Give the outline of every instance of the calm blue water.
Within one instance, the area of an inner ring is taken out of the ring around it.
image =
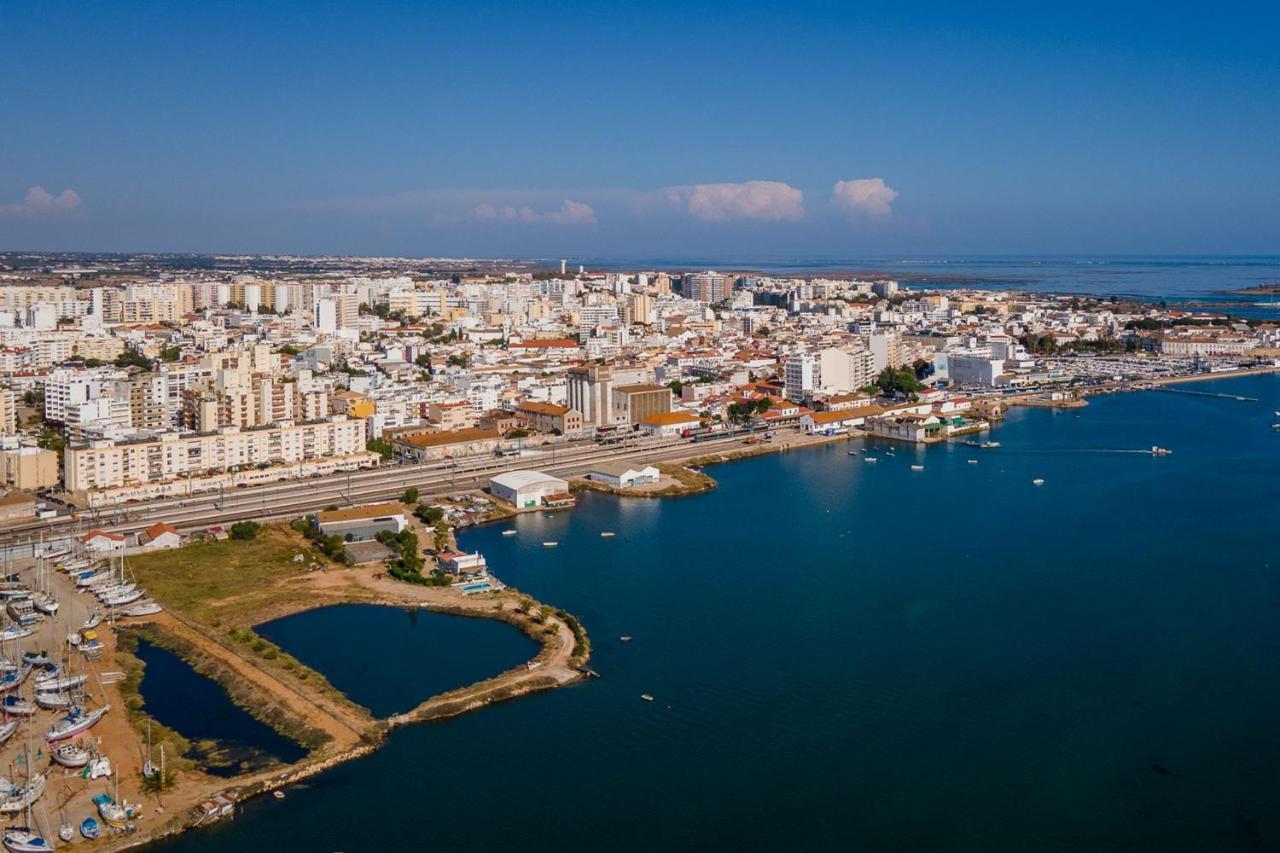
[[[193,741],[208,740],[218,741],[218,753],[212,756],[201,752],[197,744],[194,759],[211,775],[228,776],[278,760],[289,763],[299,760],[307,753],[300,745],[280,735],[232,703],[225,692],[213,681],[196,673],[187,663],[166,649],[139,639],[136,655],[146,665],[140,689],[145,704],[144,711],[158,722]]]
[[[976,256],[972,257],[849,258],[830,257],[762,258],[754,261],[720,258],[640,259],[591,261],[590,268],[695,270],[712,268],[757,270],[766,274],[786,276],[856,273],[869,277],[891,277],[908,286],[935,288],[957,287],[1013,289],[1042,292],[1086,294],[1096,296],[1125,296],[1152,301],[1165,300],[1172,304],[1205,302],[1244,317],[1280,317],[1280,306],[1273,297],[1224,295],[1219,292],[1280,282],[1280,256],[1134,256],[1068,256],[1064,257]]]
[[[341,605],[299,613],[258,626],[255,630],[328,678],[332,684],[380,718],[411,709],[430,696],[488,678],[535,657],[539,646],[512,626],[492,620],[449,616],[430,612],[372,605]]]
[[[1257,405],[1159,392],[1103,398],[1079,413],[1019,409],[996,432],[1001,450],[948,447],[907,450],[868,466],[842,444],[716,467],[722,489],[676,501],[621,500],[589,493],[574,513],[520,517],[515,538],[495,526],[464,533],[462,546],[483,551],[503,579],[578,614],[593,636],[598,680],[441,723],[398,730],[380,753],[326,774],[281,802],[257,800],[232,824],[169,844],[180,851],[377,850],[609,850],[1130,851],[1251,851],[1280,848],[1280,678],[1280,436],[1269,429],[1280,406],[1280,379],[1268,377],[1190,386],[1262,397]],[[1147,448],[1156,443],[1176,451],[1167,458],[1097,451]]]

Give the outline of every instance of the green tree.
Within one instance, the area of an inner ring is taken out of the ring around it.
[[[434,527],[433,546],[437,552],[445,550],[449,544],[449,526],[441,519],[435,523]]]
[[[176,362],[181,358],[182,352],[180,347],[175,345],[164,347],[160,353],[160,358],[166,362]]]
[[[261,530],[261,525],[252,521],[241,521],[231,525],[229,532],[229,538],[233,540],[244,541],[251,541],[255,539]]]
[[[419,490],[415,487],[409,487],[404,490],[401,500],[405,504],[416,504],[419,496]]]
[[[394,448],[392,444],[384,440],[378,439],[369,439],[366,443],[366,449],[371,452],[378,453],[384,462],[390,460],[394,454]]]
[[[874,384],[882,393],[889,395],[900,393],[909,398],[914,398],[914,395],[925,387],[916,378],[914,370],[910,367],[903,367],[899,368],[885,367],[877,376]]]

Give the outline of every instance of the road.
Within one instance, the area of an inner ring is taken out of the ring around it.
[[[650,463],[675,460],[720,450],[743,443],[741,435],[697,441],[680,438],[642,438],[615,445],[591,445],[526,454],[518,457],[475,457],[445,463],[401,464],[215,493],[160,500],[78,513],[78,520],[68,516],[10,527],[0,531],[0,554],[16,559],[31,555],[32,545],[70,539],[97,527],[119,533],[137,532],[161,520],[186,533],[243,520],[268,520],[291,518],[329,506],[395,500],[410,486],[418,489],[422,499],[486,485],[489,478],[501,472],[530,468],[566,478],[584,475],[594,463],[622,460]]]

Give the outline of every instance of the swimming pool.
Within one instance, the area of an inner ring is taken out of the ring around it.
[[[469,594],[489,590],[493,588],[488,581],[482,581],[463,585],[460,588],[464,594]]]

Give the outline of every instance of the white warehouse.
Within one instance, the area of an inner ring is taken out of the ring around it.
[[[500,474],[490,479],[489,484],[490,493],[495,497],[511,504],[518,509],[535,509],[541,506],[545,498],[553,496],[563,496],[569,492],[569,484],[563,480],[535,470],[517,470]]]

